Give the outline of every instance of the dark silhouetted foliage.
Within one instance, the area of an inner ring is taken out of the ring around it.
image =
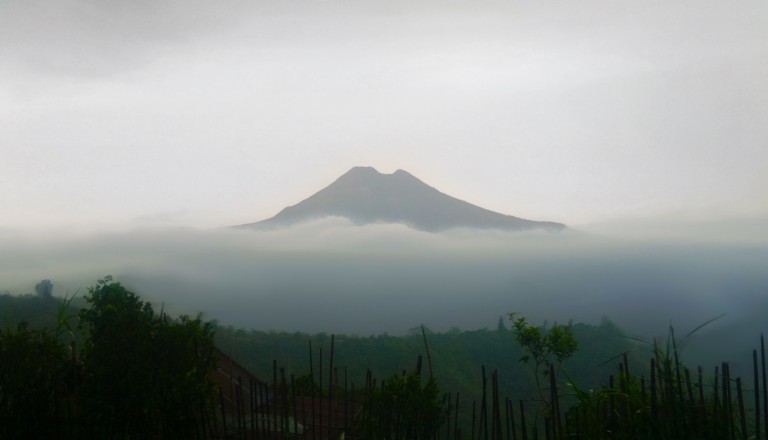
[[[177,321],[155,315],[150,303],[141,301],[139,297],[119,283],[113,283],[109,276],[90,289],[85,298],[90,307],[80,312],[81,325],[87,330],[89,336],[83,350],[83,364],[86,374],[83,386],[83,410],[93,426],[111,433],[116,432],[138,437],[159,435],[165,438],[186,438],[193,437],[201,418],[201,413],[211,409],[214,388],[209,376],[217,364],[213,352],[213,336],[211,326],[200,319],[183,316]]]
[[[359,431],[365,438],[373,440],[424,440],[433,439],[439,428],[445,423],[448,412],[448,408],[434,378],[429,378],[425,382],[418,373],[393,375],[383,383],[381,387],[369,392],[365,399],[364,407],[359,420]]]
[[[63,388],[67,361],[67,348],[46,330],[32,330],[23,322],[14,329],[8,328],[0,332],[0,438],[39,439],[51,438],[55,435],[57,424],[55,402],[56,390]]]

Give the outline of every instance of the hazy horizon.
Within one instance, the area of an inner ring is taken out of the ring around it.
[[[606,314],[632,331],[647,330],[670,320],[701,321],[726,311],[745,313],[751,309],[738,301],[757,302],[768,286],[768,246],[758,240],[725,240],[715,237],[622,237],[571,230],[559,233],[485,231],[460,229],[438,234],[415,231],[401,225],[354,226],[343,219],[328,219],[273,231],[206,230],[157,228],[120,232],[63,236],[6,236],[0,274],[0,289],[16,294],[29,292],[37,281],[46,277],[54,281],[57,293],[81,291],[108,273],[154,302],[161,301],[174,313],[202,313],[225,324],[263,329],[362,333],[401,332],[421,322],[437,329],[491,325],[489,316],[514,311],[527,312],[541,319],[593,321]],[[414,301],[413,309],[394,307],[406,300]],[[440,304],[432,311],[426,306],[431,300]],[[674,307],[687,302],[685,314]],[[262,317],[249,323],[248,314]],[[361,313],[357,316],[344,314],[353,310]]]

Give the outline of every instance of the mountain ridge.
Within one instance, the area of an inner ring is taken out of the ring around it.
[[[344,217],[358,225],[377,223],[397,223],[428,232],[438,232],[455,228],[466,228],[512,230],[542,229],[552,231],[564,230],[566,226],[560,223],[545,221],[534,221],[495,212],[445,194],[425,183],[407,171],[400,169],[391,174],[382,174],[372,167],[360,167],[352,168],[329,185],[297,204],[285,208],[272,217],[261,221],[234,226],[243,229],[271,229],[290,226],[294,224],[330,217]]]

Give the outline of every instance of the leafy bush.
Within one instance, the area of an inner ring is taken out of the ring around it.
[[[85,298],[90,307],[80,312],[81,325],[89,332],[83,351],[83,364],[86,374],[83,387],[84,409],[91,425],[110,433],[117,432],[135,436],[162,435],[168,438],[187,438],[195,435],[202,417],[212,406],[214,388],[209,376],[217,364],[213,351],[213,334],[210,324],[184,316],[175,322],[164,315],[156,316],[150,302],[144,302],[134,293],[107,277],[91,288]]]

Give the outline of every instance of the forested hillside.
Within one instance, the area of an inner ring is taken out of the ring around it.
[[[497,328],[466,331],[455,330],[447,333],[433,333],[426,329],[426,338],[433,372],[442,390],[461,393],[468,401],[480,398],[481,369],[484,365],[487,371],[498,370],[502,394],[518,399],[527,399],[535,394],[531,370],[519,360],[524,354],[514,337],[513,331],[506,328],[506,321],[502,320]],[[216,330],[215,340],[218,347],[255,373],[258,377],[271,378],[273,360],[289,374],[300,376],[310,372],[309,349],[312,344],[315,375],[318,369],[321,352],[326,369],[331,348],[331,335],[323,333],[312,335],[300,333],[267,332],[218,326]],[[334,335],[334,365],[341,369],[346,367],[350,383],[364,384],[366,371],[370,369],[377,377],[386,377],[414,367],[418,356],[422,355],[427,369],[427,353],[421,328],[413,328],[407,336],[366,336]],[[606,319],[598,325],[571,324],[581,348],[564,365],[565,371],[583,388],[596,388],[617,367],[612,360],[628,351],[633,352],[639,348],[623,337],[617,326]]]

